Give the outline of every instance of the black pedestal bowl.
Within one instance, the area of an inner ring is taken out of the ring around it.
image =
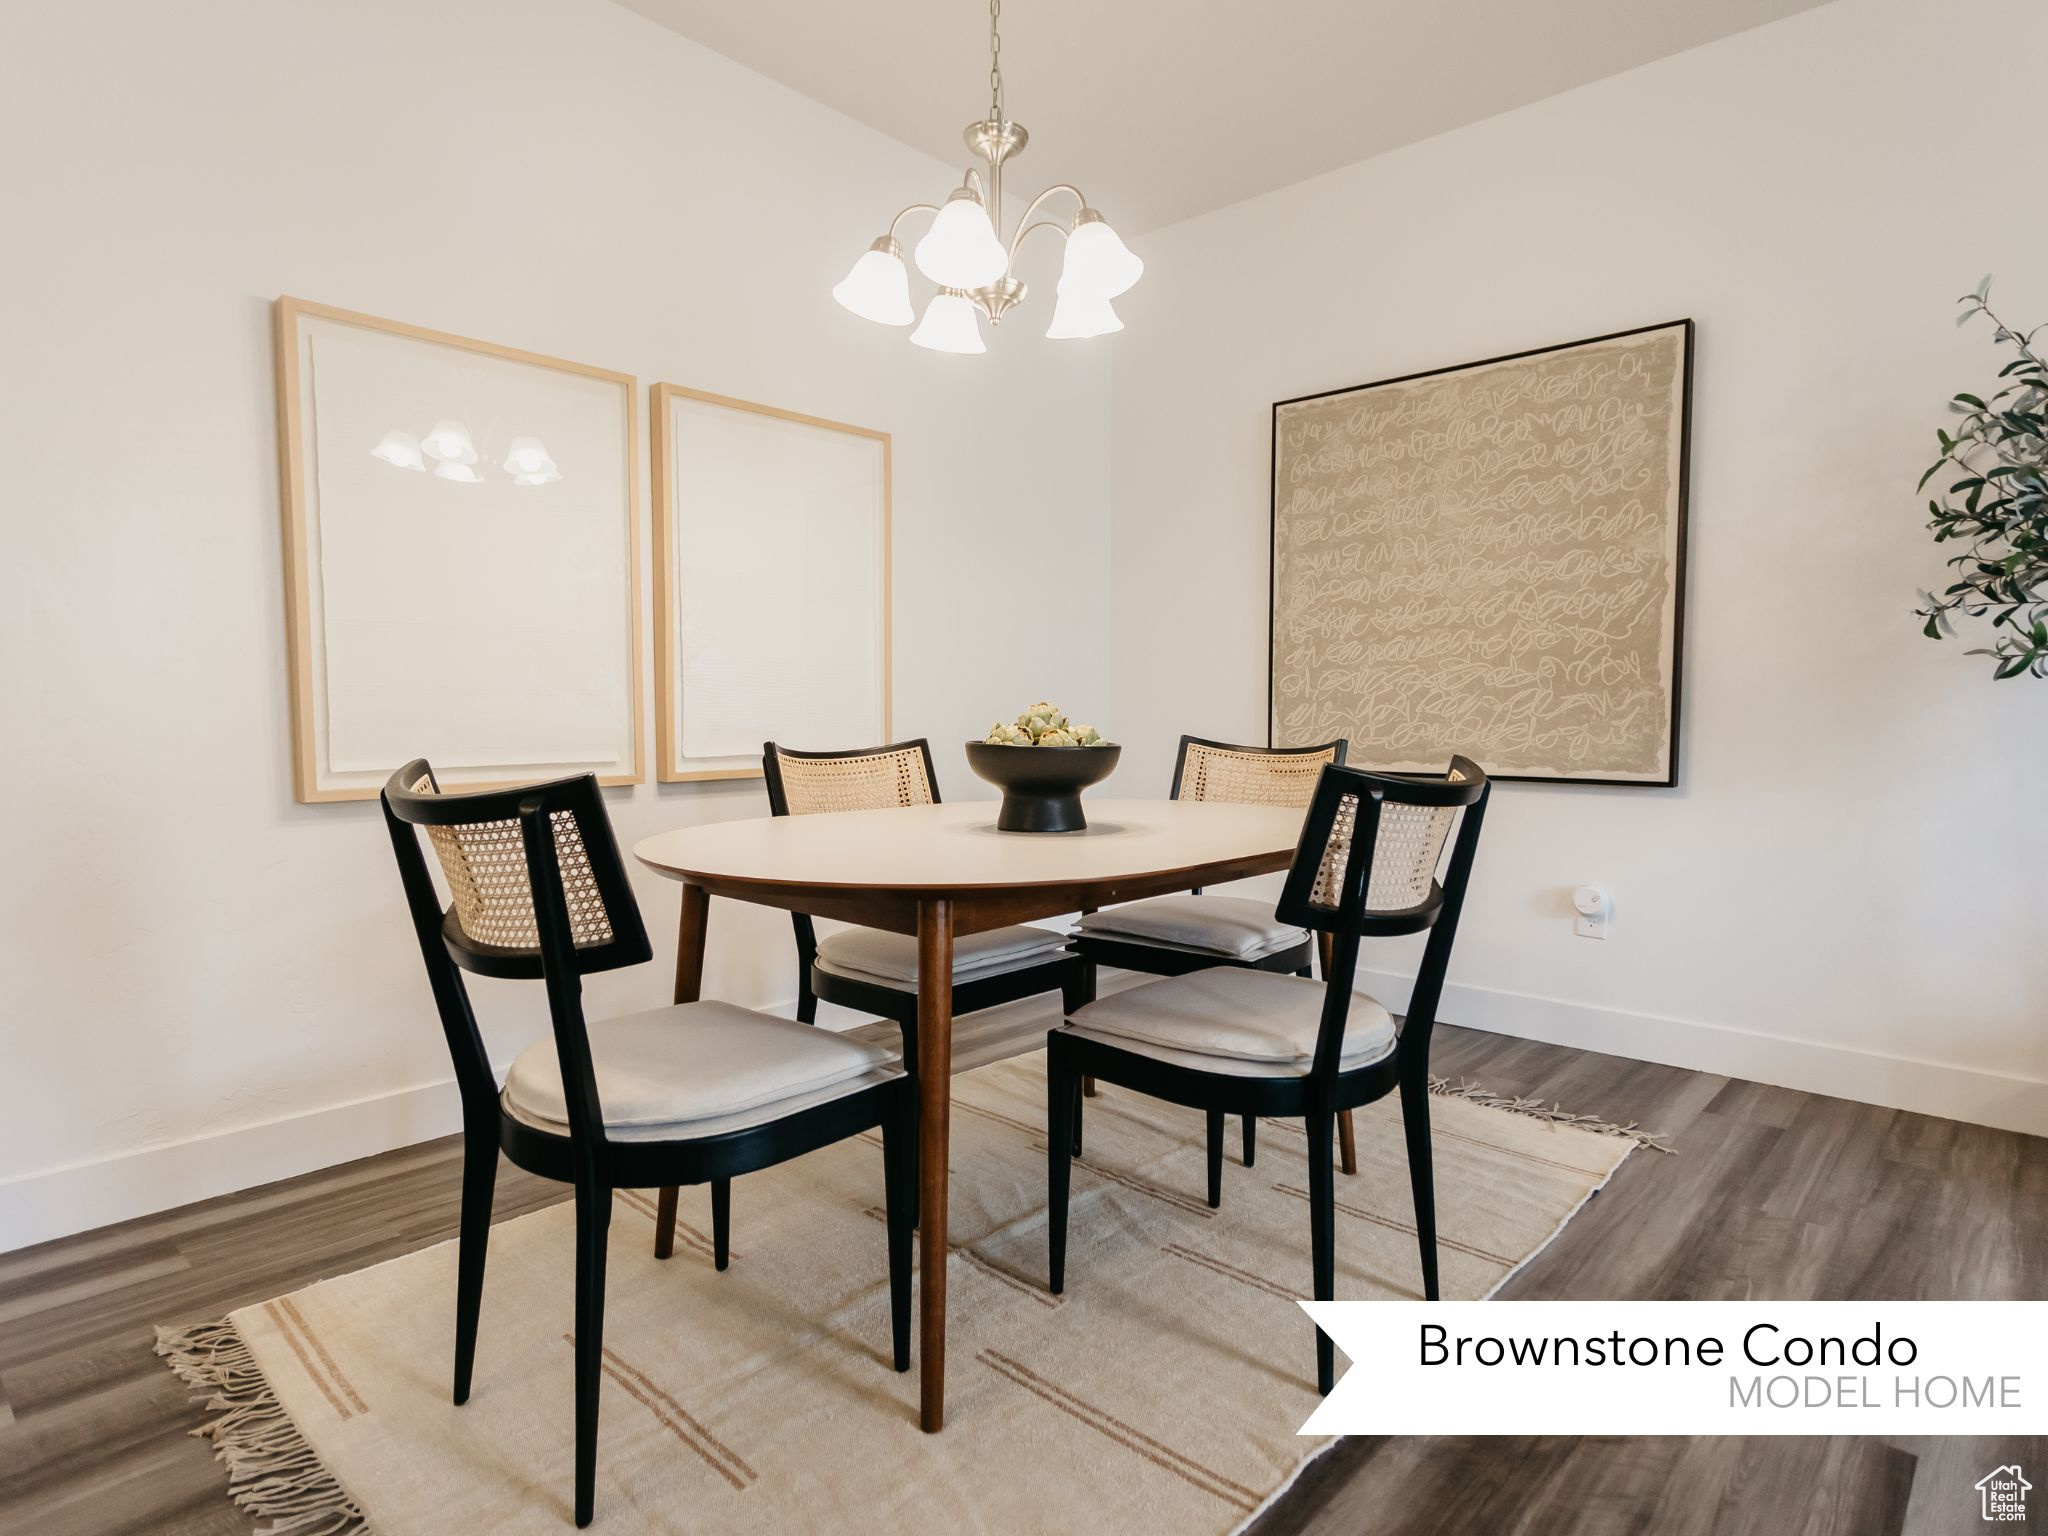
[[[969,766],[980,777],[1002,789],[1003,797],[997,824],[999,831],[1052,833],[1084,830],[1086,824],[1079,791],[1106,778],[1120,759],[1120,746],[1112,744],[1096,747],[1014,746],[977,741],[965,743]]]

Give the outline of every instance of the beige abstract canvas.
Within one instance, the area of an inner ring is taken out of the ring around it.
[[[1685,321],[1275,405],[1270,729],[1274,745],[1306,745],[1345,736],[1354,765],[1434,772],[1461,751],[1499,777],[1665,785],[1675,783],[1692,325]]]

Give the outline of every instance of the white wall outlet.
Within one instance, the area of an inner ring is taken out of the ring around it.
[[[1572,902],[1575,912],[1574,933],[1579,936],[1603,940],[1607,937],[1611,911],[1611,906],[1606,892],[1599,887],[1589,884],[1578,887],[1573,893]]]

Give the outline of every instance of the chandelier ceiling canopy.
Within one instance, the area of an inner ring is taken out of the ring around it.
[[[972,166],[942,206],[920,202],[901,210],[832,292],[837,302],[856,315],[885,325],[909,326],[915,318],[898,229],[912,214],[930,214],[931,223],[912,251],[917,269],[938,287],[909,340],[936,352],[984,353],[980,321],[985,316],[993,326],[1026,296],[1027,286],[1013,274],[1015,259],[1023,238],[1039,227],[1057,231],[1065,238],[1065,256],[1047,336],[1053,339],[1082,339],[1123,329],[1110,301],[1130,289],[1143,273],[1143,264],[1073,184],[1059,183],[1039,193],[1028,205],[1007,243],[1001,238],[1003,166],[1029,142],[1025,128],[1005,116],[1000,65],[999,0],[990,0],[990,115],[966,127],[964,141],[987,167]],[[1068,218],[1033,219],[1042,206],[1069,197],[1077,210]]]

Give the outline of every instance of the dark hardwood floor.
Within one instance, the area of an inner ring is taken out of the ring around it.
[[[1639,1154],[1503,1295],[1522,1298],[2048,1298],[2048,1141],[1472,1031],[1443,1028],[1436,1061],[1444,1074],[1670,1133],[1678,1157]],[[454,1231],[461,1157],[451,1138],[0,1257],[0,1532],[39,1536],[248,1532],[205,1445],[186,1433],[202,1416],[151,1350],[154,1325],[194,1322],[448,1238]],[[1860,1536],[1978,1529],[1973,1482],[2003,1461],[2048,1468],[2048,1440],[1723,1439],[1350,1439],[1320,1461],[1256,1526],[1258,1536],[1333,1533],[1583,1536],[1723,1532]],[[563,1190],[504,1166],[496,1195],[500,1220],[563,1198]]]

